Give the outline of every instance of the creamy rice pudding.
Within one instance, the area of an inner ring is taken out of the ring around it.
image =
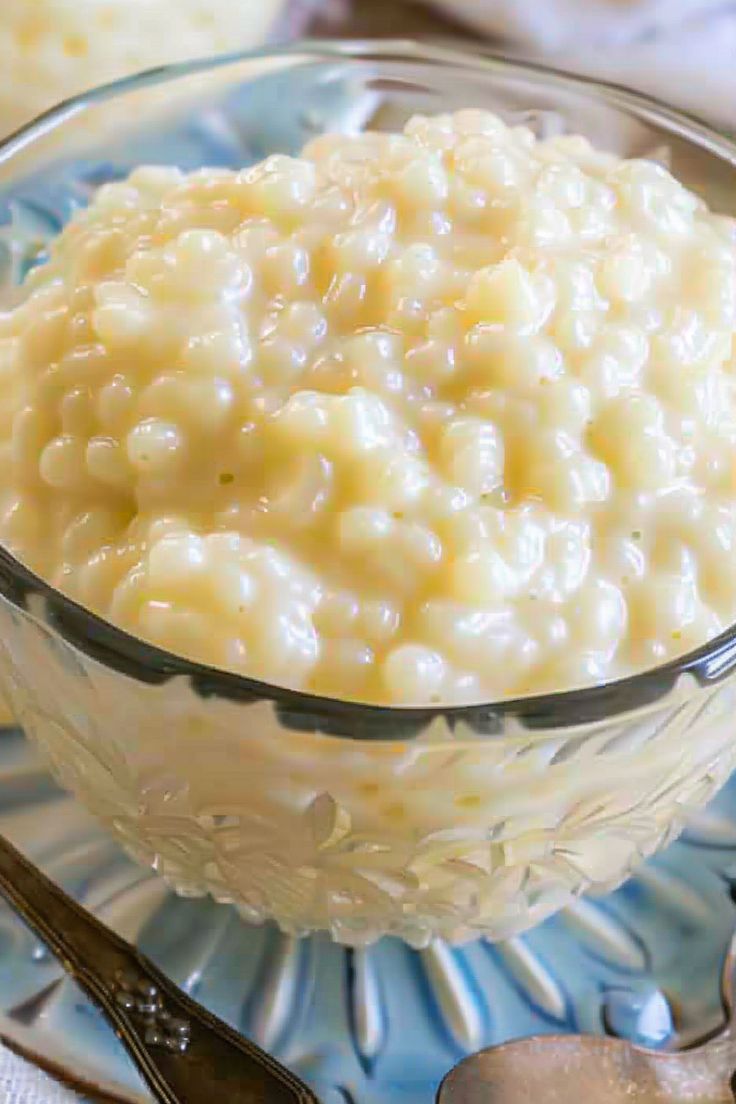
[[[736,238],[732,221],[712,213],[657,163],[609,156],[575,135],[542,140],[485,112],[470,111],[409,121],[403,133],[320,136],[297,159],[278,155],[242,172],[145,167],[101,190],[52,245],[49,259],[30,274],[23,303],[0,317],[2,540],[18,557],[77,601],[152,643],[218,667],[327,695],[394,705],[469,702],[582,686],[657,665],[704,642],[736,619],[736,356]]]

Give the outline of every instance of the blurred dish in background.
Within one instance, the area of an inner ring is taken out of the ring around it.
[[[303,27],[315,0],[156,0],[6,0],[0,3],[0,137],[8,134],[58,102],[87,89],[153,66],[224,52],[258,47],[276,34],[297,34]]]

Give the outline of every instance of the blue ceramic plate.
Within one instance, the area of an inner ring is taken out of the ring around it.
[[[391,939],[353,953],[320,936],[297,942],[270,927],[249,927],[228,906],[174,897],[157,877],[133,864],[74,801],[57,789],[19,732],[0,733],[0,830],[79,900],[148,954],[176,981],[217,1014],[269,1050],[313,1085],[325,1104],[430,1104],[442,1075],[467,1052],[523,1034],[561,1031],[610,1032],[656,1047],[675,1047],[707,1033],[720,1022],[719,969],[736,916],[732,895],[736,882],[736,777],[678,843],[649,863],[618,892],[600,900],[583,900],[529,934],[496,946],[481,941],[453,950],[439,944],[418,953]],[[99,1015],[15,916],[0,904],[0,1033],[23,1051],[127,1102],[149,1102],[145,1087]]]

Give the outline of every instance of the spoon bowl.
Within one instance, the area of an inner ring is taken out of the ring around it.
[[[718,1034],[689,1049],[677,1052],[660,1052],[640,1047],[621,1039],[580,1035],[545,1035],[516,1040],[472,1054],[453,1068],[440,1086],[436,1104],[550,1104],[570,1104],[571,1100],[596,1104],[735,1104],[734,1075],[736,1068],[736,1014],[734,1010],[734,976],[736,972],[736,935],[726,956],[722,976],[722,995],[726,1024]]]

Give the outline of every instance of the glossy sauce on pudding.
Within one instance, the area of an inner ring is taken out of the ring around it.
[[[23,304],[0,318],[1,541],[69,596],[146,640],[214,666],[327,695],[388,704],[459,703],[582,686],[652,667],[705,641],[736,619],[736,356],[736,238],[732,221],[713,214],[658,164],[606,155],[575,135],[543,140],[479,110],[411,120],[403,133],[320,136],[296,159],[278,155],[242,172],[147,167],[103,188],[53,243],[49,260],[30,274]]]

